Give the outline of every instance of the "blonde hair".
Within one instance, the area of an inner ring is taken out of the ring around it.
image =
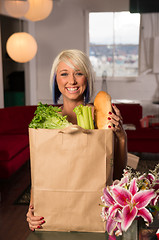
[[[94,76],[94,72],[90,61],[88,56],[83,52],[79,50],[75,49],[71,49],[69,50],[65,50],[60,53],[55,59],[52,66],[50,78],[50,82],[51,90],[53,89],[53,85],[54,77],[56,74],[58,66],[60,62],[63,62],[72,68],[78,67],[78,69],[86,76],[88,83],[90,99],[93,94],[93,88]]]

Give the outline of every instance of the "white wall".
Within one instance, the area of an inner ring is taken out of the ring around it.
[[[54,4],[54,8],[52,14],[46,20],[36,23],[35,27],[36,31],[35,33],[38,45],[37,64],[38,93],[38,101],[48,102],[52,102],[52,99],[49,87],[49,81],[50,73],[53,61],[56,56],[61,50],[66,49],[75,48],[80,49],[84,51],[85,49],[85,23],[84,12],[75,0],[72,4],[70,1],[64,0],[60,5]]]

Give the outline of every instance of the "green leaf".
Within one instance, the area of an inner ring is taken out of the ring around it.
[[[35,111],[35,115],[34,117],[29,125],[30,128],[34,128],[35,129],[39,128],[52,129],[59,129],[64,128],[72,124],[67,121],[67,116],[62,116],[61,112],[62,110],[58,107],[50,106],[52,105],[43,104],[40,102],[37,107],[37,110]]]

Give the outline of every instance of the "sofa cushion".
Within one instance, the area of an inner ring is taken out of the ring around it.
[[[0,126],[3,126],[3,128],[0,128],[0,133],[6,133],[10,134],[10,131],[17,132],[15,133],[19,134],[23,133],[28,134],[28,125],[31,121],[34,116],[34,113],[37,107],[38,106],[16,106],[14,107],[9,107],[1,109],[0,110]]]
[[[29,139],[27,135],[2,135],[4,134],[0,135],[0,161],[7,161],[14,157],[15,156],[20,152],[24,150],[29,144]]]
[[[12,129],[8,131],[5,132],[5,134],[10,135],[28,135],[29,133],[29,127],[26,131],[26,128],[22,128],[24,129],[20,128],[18,129]],[[2,134],[4,134],[3,132]]]
[[[8,178],[18,170],[25,162],[29,160],[29,155],[30,157],[29,151],[29,147],[28,147],[23,150],[24,151],[19,152],[16,156],[9,161],[0,161],[0,179],[6,179]]]
[[[136,103],[132,104],[125,104],[119,103],[121,104],[116,104],[116,105],[119,109],[123,118],[123,123],[126,124],[133,124],[137,127],[135,128],[140,128],[140,120],[142,117],[142,107],[141,105]]]
[[[138,139],[142,140],[149,139],[149,141],[152,139],[157,139],[158,141],[159,137],[159,129],[145,128],[141,128],[134,131],[135,130],[126,130],[128,138],[129,139]]]

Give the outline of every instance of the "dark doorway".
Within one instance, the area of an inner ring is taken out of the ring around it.
[[[21,106],[25,105],[25,83],[24,64],[22,63],[18,63],[11,59],[7,53],[6,48],[6,43],[8,39],[13,33],[22,31],[23,29],[23,21],[15,18],[0,15],[1,27],[1,34],[2,50],[3,70],[3,76],[4,96],[4,107],[17,106]]]

